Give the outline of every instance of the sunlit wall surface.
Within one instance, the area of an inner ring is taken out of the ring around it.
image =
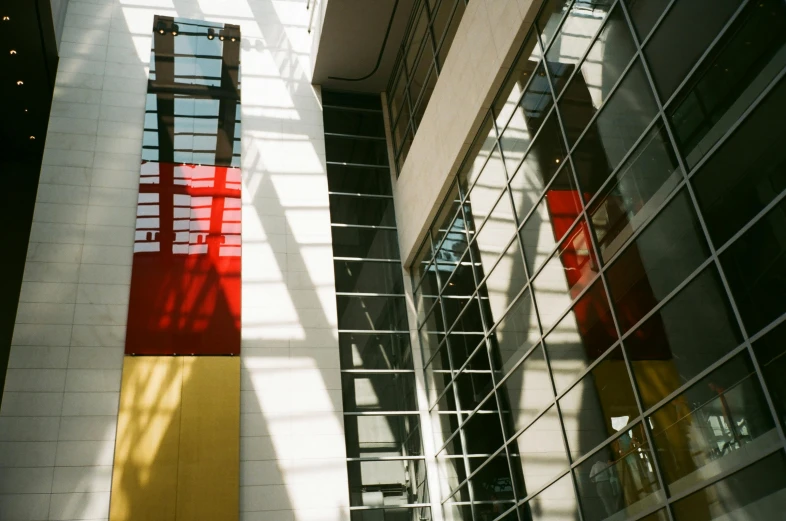
[[[617,0],[553,0],[544,4],[411,269],[436,446],[445,515],[454,519],[625,520],[776,519],[786,507],[783,358],[786,348],[786,152],[783,147],[786,136],[786,4],[777,0],[716,2]]]
[[[388,87],[388,104],[397,176],[400,171],[432,94],[440,71],[444,63],[466,7],[467,0],[417,0],[414,6],[406,34],[401,45]]]
[[[378,96],[322,91],[337,306],[341,376],[351,519],[359,521],[410,521],[431,519],[415,389],[415,379],[404,291],[404,283],[396,233],[390,173],[381,102]]]

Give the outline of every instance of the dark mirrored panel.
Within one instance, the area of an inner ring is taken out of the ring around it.
[[[710,10],[703,2],[682,0],[675,3],[651,37],[644,50],[656,85],[664,102],[671,96],[678,86],[736,10],[742,4],[742,0],[716,0]]]
[[[584,192],[595,193],[611,173],[620,163],[639,137],[655,117],[658,109],[641,62],[637,59],[606,103],[600,113],[587,129],[574,151],[573,158],[581,188]]]
[[[421,507],[414,507],[408,508],[396,507],[376,509],[359,509],[350,511],[350,521],[428,521],[432,520],[430,507],[423,506]]]
[[[348,413],[359,412],[380,412],[417,411],[415,400],[415,388],[414,373],[354,373],[343,372],[342,377],[342,389],[344,412]]]
[[[651,223],[617,258],[607,271],[609,290],[616,310],[621,331],[625,332],[661,301],[707,258],[709,251],[687,191],[683,189]]]
[[[623,340],[639,390],[643,406],[648,408],[654,405],[740,344],[742,340],[740,333],[720,279],[714,266],[709,266],[652,316]]]
[[[384,229],[356,228],[352,227],[335,226],[331,228],[333,252],[335,257],[346,257],[366,259],[387,259],[400,261],[398,246],[398,236],[396,230]]]
[[[609,519],[629,519],[650,509],[664,502],[665,495],[658,482],[655,470],[655,461],[641,423],[626,430],[618,437],[603,448],[592,455],[573,470],[576,481],[585,521],[599,521]]]
[[[335,260],[334,264],[336,292],[371,293],[403,294],[403,283],[401,267],[399,264],[390,262],[342,260]]]
[[[716,247],[720,247],[786,188],[786,118],[782,117],[786,112],[786,81],[782,80],[706,163],[702,165],[691,180],[710,235]]]
[[[537,18],[536,23],[537,27],[540,32],[540,36],[543,46],[548,47],[557,31],[562,19],[567,12],[571,4],[571,0],[549,0],[545,4]]]
[[[783,275],[786,271],[786,241],[783,236],[786,231],[786,200],[782,200],[778,205],[771,210],[721,255],[721,263],[749,336],[753,335],[766,325],[786,312],[786,280]]]
[[[490,458],[475,474],[470,477],[469,482],[472,489],[474,500],[478,502],[487,502],[481,505],[476,505],[476,512],[491,519],[513,506],[514,494],[508,459],[503,450],[501,454]]]
[[[655,24],[662,15],[667,6],[671,3],[670,0],[625,0],[628,10],[638,36],[639,41],[644,41],[648,36]]]
[[[777,74],[786,66],[786,4],[779,0],[761,0],[749,4],[717,43],[671,106],[669,112],[675,133],[675,138],[683,153],[688,167],[693,167],[743,113]]]
[[[416,415],[346,415],[344,419],[344,428],[347,450],[347,458],[369,458],[421,456],[419,420]]]
[[[648,133],[590,206],[588,212],[595,233],[602,258],[607,262],[615,255],[635,231],[646,223],[660,208],[663,203],[682,179],[681,170],[663,124],[659,121]]]
[[[391,370],[412,369],[412,357],[408,334],[377,334],[355,333],[339,333],[339,345],[341,364],[341,369]]]
[[[710,486],[674,503],[672,507],[676,521],[711,521],[728,519],[732,516],[742,519],[761,520],[777,519],[782,516],[786,502],[784,495],[786,491],[786,458],[782,450],[773,454]]]
[[[337,295],[338,329],[349,330],[372,331],[408,331],[406,308],[406,303],[404,297],[381,296],[361,296]]]
[[[657,411],[648,419],[653,431],[653,442],[658,452],[663,478],[671,494],[678,494],[692,489],[713,476],[754,460],[781,445],[780,440],[752,363],[747,353],[743,352],[700,380]]]
[[[392,195],[391,182],[386,176],[389,171],[375,168],[351,166],[329,163],[327,166],[327,179],[329,191],[336,192],[358,194],[381,195]]]
[[[381,111],[377,109],[346,107],[339,108],[335,106],[328,105],[323,107],[324,133],[353,136],[374,137],[382,139],[385,137],[383,121],[381,115]]]
[[[331,223],[370,226],[395,226],[395,219],[393,202],[392,198],[349,196],[330,194],[330,201]]]
[[[760,366],[769,393],[781,424],[786,425],[786,381],[783,377],[786,372],[786,321],[781,324],[752,344],[754,352]]]

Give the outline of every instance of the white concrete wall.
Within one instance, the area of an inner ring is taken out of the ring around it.
[[[338,520],[349,519],[331,244],[321,108],[318,94],[310,86],[311,44],[305,0],[70,0],[65,18],[57,82],[0,419],[0,521],[107,519],[128,295],[152,21],[155,14],[239,24],[242,28],[243,270],[241,440],[241,520]]]
[[[397,221],[401,251],[406,266],[410,265],[465,155],[512,63],[527,32],[543,0],[473,0],[468,4],[427,108],[394,189]]]

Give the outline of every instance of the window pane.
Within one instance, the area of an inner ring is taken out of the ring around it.
[[[783,377],[786,372],[786,339],[786,321],[778,326],[753,344],[753,348],[777,413],[782,424],[786,425],[786,381]]]
[[[610,266],[607,272],[610,293],[617,311],[621,331],[627,331],[691,273],[710,254],[687,193],[683,190],[668,205]]]
[[[493,112],[496,118],[497,128],[504,129],[511,117],[515,112],[518,118],[514,126],[523,130],[526,114],[522,112],[523,108],[518,105],[527,84],[533,76],[535,69],[538,65],[538,60],[533,54],[537,47],[537,39],[532,33],[522,47],[505,85],[497,96],[493,106]],[[541,76],[536,80],[542,82]]]
[[[489,275],[481,289],[481,296],[487,297],[490,309],[492,320],[496,321],[500,319],[507,308],[513,301],[526,283],[524,268],[518,241],[514,240],[509,246]]]
[[[654,468],[655,463],[651,449],[648,445],[641,423],[627,431],[608,445],[580,464],[574,471],[585,521],[600,521],[611,517],[625,519],[633,516],[664,501],[665,496],[658,483]]]
[[[551,41],[558,28],[560,20],[567,11],[571,0],[549,0],[543,8],[536,21],[540,34],[543,45],[547,47]]]
[[[457,370],[463,366],[464,364],[477,349],[483,341],[484,337],[483,333],[469,333],[453,330],[448,336],[448,343],[451,355],[452,369]],[[485,345],[483,350],[485,353]]]
[[[563,397],[559,401],[571,456],[574,461],[578,459],[601,443],[611,435],[624,429],[627,424],[638,417],[639,411],[634,398],[633,391],[621,349],[617,347],[612,351],[585,376]]]
[[[453,233],[457,234],[450,240],[462,242],[462,233],[464,229],[464,224],[463,217],[460,211],[461,205],[457,185],[454,184],[451,189],[432,226],[431,233],[434,249],[439,248],[447,233]],[[463,238],[464,247],[454,248],[448,243],[444,248],[463,253],[467,238]]]
[[[413,75],[412,71],[416,68],[415,64],[419,50],[423,46],[423,42],[427,35],[427,31],[428,17],[426,8],[424,3],[421,3],[412,23],[411,30],[408,35],[407,41],[404,47],[406,50],[406,55],[405,60],[406,68],[411,79]]]
[[[637,61],[629,70],[627,74],[578,144],[573,156],[582,191],[586,193],[595,193],[611,173],[620,163],[625,155],[655,116],[658,110],[641,63]]]
[[[329,107],[325,107],[323,112],[324,130],[325,133],[332,133],[345,134],[359,136],[371,136],[385,138],[383,118],[381,111],[369,112],[371,111],[349,110],[345,110]]]
[[[640,41],[642,41],[648,36],[654,25],[665,9],[669,4],[671,0],[625,0],[631,17]]]
[[[330,210],[332,223],[384,226],[395,226],[393,198],[376,198],[336,195],[330,195]]]
[[[558,96],[562,90],[568,78],[572,73],[590,45],[594,36],[598,31],[612,2],[594,2],[589,6],[584,2],[576,2],[572,7],[546,55],[546,60],[550,73],[555,85],[555,91]]]
[[[355,510],[350,511],[350,521],[429,521],[432,519],[429,507],[399,508],[394,508],[377,509]]]
[[[594,229],[602,258],[606,262],[623,246],[630,236],[648,220],[682,179],[681,169],[662,123],[658,122],[648,134],[589,208],[588,213]]]
[[[503,505],[497,502],[514,499],[513,489],[507,457],[503,451],[500,455],[491,458],[475,475],[470,478],[470,485],[474,493],[474,501],[487,501],[491,503],[476,505],[476,511],[488,519],[492,519],[511,506],[513,506],[513,502]]]
[[[413,106],[415,106],[422,95],[428,82],[428,77],[433,65],[433,51],[430,42],[426,42],[424,49],[416,64],[414,69],[410,75],[409,92],[409,96]],[[420,121],[415,118],[415,125],[418,126]]]
[[[536,108],[524,112],[529,116],[534,109],[536,116],[525,121],[517,116],[519,112],[515,113],[500,139],[500,143],[505,159],[505,164],[508,172],[524,171],[522,175],[530,182],[518,181],[530,186],[536,186],[542,189],[551,179],[566,155],[564,141],[555,112],[540,111]],[[536,137],[534,130],[528,129],[533,119],[538,124],[539,132]],[[527,101],[529,93],[525,93],[523,101]],[[549,107],[553,104],[548,94]],[[531,82],[530,88],[540,80]],[[526,152],[527,158],[521,163]],[[545,122],[541,119],[546,117]]]
[[[473,273],[473,263],[468,251],[467,251],[458,263],[451,266],[452,272],[442,288],[442,294],[447,296],[468,297],[474,293],[475,289],[475,279]],[[442,275],[448,275],[447,270],[445,270]]]
[[[781,81],[734,133],[701,168],[692,179],[696,191],[696,195],[711,237],[717,248],[723,245],[726,241],[786,188],[786,117],[786,81]]]
[[[411,111],[410,107],[411,105],[408,94],[405,92],[400,114],[395,121],[392,134],[394,145],[397,151],[402,149],[406,140],[411,140],[410,125]]]
[[[325,135],[325,146],[326,154],[332,162],[387,166],[388,164],[388,155],[387,146],[385,140],[373,139],[365,139],[349,138],[329,135]]]
[[[519,508],[521,519],[544,521],[579,521],[578,507],[579,508],[570,473],[561,478]]]
[[[673,508],[676,521],[709,521],[730,519],[773,520],[781,517],[784,510],[784,489],[786,489],[786,460],[783,451],[779,451],[702,490],[674,503]]]
[[[533,352],[518,366],[514,368],[511,375],[502,385],[499,392],[507,396],[508,408],[503,407],[506,424],[505,428],[508,434],[512,434],[529,425],[535,418],[538,413],[553,402],[554,398],[552,383],[541,346],[537,346]]]
[[[484,119],[472,145],[466,156],[468,161],[462,165],[457,177],[462,190],[462,194],[466,195],[469,190],[477,180],[487,160],[491,153],[497,150],[496,143],[497,137],[490,112]]]
[[[715,475],[729,470],[766,452],[779,446],[780,440],[753,366],[747,353],[743,352],[705,377],[653,414],[650,419],[653,431],[653,442],[662,456],[660,460],[663,478],[671,494],[677,494],[691,489]]]
[[[540,337],[540,332],[529,288],[519,298],[506,315],[497,324],[496,328],[490,337],[490,341],[495,351],[495,356],[500,360],[502,372],[507,373],[532,347]]]
[[[551,328],[569,306],[571,301],[594,280],[598,272],[598,268],[596,258],[592,248],[586,222],[582,219],[567,236],[554,254],[537,275],[533,281],[535,299],[538,305],[538,311],[544,332]]]
[[[557,409],[554,405],[540,417],[519,436],[511,446],[511,461],[516,473],[520,467],[523,479],[522,492],[529,493],[536,490],[545,484],[551,479],[568,468],[568,460],[558,414]]]
[[[405,334],[376,334],[354,333],[339,333],[339,345],[341,357],[341,369],[350,369],[386,370],[393,369],[412,369],[412,362],[409,335]]]
[[[405,109],[408,113],[409,107],[409,103],[407,99],[405,99],[405,92],[407,80],[403,65],[398,67],[398,75],[393,86],[389,91],[388,97],[389,101],[390,121],[399,121],[399,116]],[[404,119],[408,119],[407,115]]]
[[[372,293],[388,293],[403,294],[403,278],[400,264],[388,262],[335,260],[334,267],[336,279],[335,283],[336,291],[341,292]]]
[[[743,0],[715,0],[709,10],[703,1],[682,0],[675,3],[648,43],[644,51],[662,100],[667,100],[737,8]]]
[[[380,412],[417,411],[414,394],[415,390],[415,379],[413,373],[342,373],[342,391],[344,412]]]
[[[392,195],[392,190],[388,171],[383,169],[356,167],[331,164],[327,164],[327,173],[328,189],[332,192],[338,192],[368,194],[377,195]]]
[[[422,460],[395,460],[393,461],[374,461],[352,462],[347,463],[350,493],[350,506],[369,506],[380,507],[386,505],[392,506],[418,503],[417,496],[418,473],[426,472],[420,468],[426,466]]]
[[[565,164],[534,211],[530,213],[520,231],[521,239],[523,243],[528,271],[531,276],[545,261],[559,242],[571,228],[579,216],[582,210],[580,195],[576,187],[572,169],[569,164]],[[531,205],[524,194],[521,198],[525,200],[524,204]],[[519,221],[524,220],[525,216],[519,213]],[[528,209],[519,207],[521,211]]]
[[[425,78],[420,94],[420,98],[415,103],[417,104],[414,110],[413,117],[416,127],[419,127],[436,84],[437,76],[436,66],[432,65]]]
[[[644,407],[651,407],[741,343],[741,336],[715,267],[711,265],[654,315],[623,341],[631,362]]]
[[[480,307],[477,298],[467,299],[468,298],[452,299],[443,298],[443,305],[445,308],[446,320],[446,324],[451,324],[454,331],[481,334],[485,333],[480,313]],[[459,312],[462,314],[458,317]]]
[[[440,66],[444,65],[447,55],[457,31],[466,8],[465,3],[461,0],[456,1],[456,8],[450,22],[450,24],[442,37],[441,42],[437,41],[437,43],[440,47],[438,53],[438,61]],[[450,0],[443,0],[442,4],[446,3],[450,4]],[[436,34],[435,37],[440,38]]]
[[[402,297],[378,296],[345,296],[337,295],[338,328],[346,330],[381,330],[404,331],[408,330],[408,325],[406,311],[406,300]]]
[[[333,256],[339,257],[390,259],[400,260],[398,248],[398,238],[396,230],[378,229],[366,229],[343,227],[332,227],[332,238]]]
[[[496,260],[506,248],[515,234],[516,222],[507,191],[506,190],[491,211],[481,230],[477,233],[475,245],[476,260],[482,264],[483,272],[488,274],[493,267]]]
[[[462,370],[456,377],[454,385],[457,391],[462,410],[472,410],[488,395],[493,386],[488,349],[484,343],[475,352]],[[456,368],[460,367],[458,362],[454,362]]]
[[[559,103],[561,113],[570,145],[574,144],[597,110],[608,97],[610,91],[621,76],[636,51],[634,43],[620,5],[611,15],[589,52],[578,73],[574,76]],[[576,61],[570,60],[561,64],[548,63],[556,83],[555,88],[558,93],[563,90]],[[600,21],[589,19],[593,34]]]
[[[408,456],[420,456],[421,452],[418,415],[364,416],[353,416],[349,415],[344,417],[345,435],[347,450],[347,458],[370,458]]]
[[[593,362],[601,356],[617,340],[617,336],[604,286],[598,279],[589,290],[575,303],[573,308],[545,338],[545,344],[557,391],[560,392],[575,381],[578,376]]]
[[[770,322],[786,312],[786,280],[783,275],[786,271],[786,200],[783,200],[733,244],[728,250],[721,255],[721,262],[733,295],[749,335],[753,335]]]
[[[553,104],[553,99],[542,62],[537,68],[519,103],[501,137],[500,142],[505,158],[505,163],[509,172],[515,171],[530,143],[542,125]]]
[[[494,208],[502,194],[507,181],[505,172],[499,151],[495,149],[477,181],[469,195],[467,208],[472,230],[478,230]],[[506,215],[510,214],[510,199],[503,201],[501,209]]]
[[[674,103],[669,111],[675,134],[675,138],[685,156],[688,167],[694,166],[742,114],[770,82],[786,65],[786,6],[781,0],[762,0],[750,3],[719,42],[689,83],[682,90],[683,94]]]
[[[499,411],[496,396],[492,396],[481,405],[480,410],[485,412],[476,412],[462,427],[466,442],[467,454],[480,455],[490,455],[500,448],[504,442],[504,438],[499,418]],[[479,461],[470,461],[471,470],[477,468],[484,458]]]

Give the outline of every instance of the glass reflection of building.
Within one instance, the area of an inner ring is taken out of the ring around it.
[[[448,519],[613,520],[775,519],[782,515],[786,485],[783,364],[786,293],[783,277],[786,180],[783,153],[786,87],[786,5],[776,0],[757,2],[721,1],[708,10],[688,0],[670,2],[551,0],[542,7],[441,208],[411,270],[436,442],[444,511]]]

